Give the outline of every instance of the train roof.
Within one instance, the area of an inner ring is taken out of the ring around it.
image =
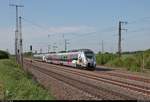
[[[75,49],[73,50],[65,51],[61,51],[57,52],[57,53],[64,53],[70,52],[74,52],[85,51],[83,52],[87,51],[91,51],[94,52],[92,50],[88,49]],[[56,52],[51,52],[47,53],[40,53],[35,55],[38,55],[51,54],[56,54],[56,53]]]
[[[85,51],[93,51],[89,49],[76,49],[74,50],[70,50],[67,52],[72,52]]]

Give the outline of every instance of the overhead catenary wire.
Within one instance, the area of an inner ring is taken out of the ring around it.
[[[39,28],[46,33],[48,34],[46,35],[53,36],[56,34],[51,34],[49,30],[47,29],[49,28],[47,28],[42,25],[36,23],[23,17],[22,16],[22,21],[23,19],[26,23],[27,22],[36,27]]]
[[[150,21],[150,17],[146,16],[148,17],[139,18],[141,19],[134,20],[130,22],[127,23],[129,24],[141,23],[139,22],[143,23],[145,21],[146,22]]]
[[[96,32],[98,31],[94,31],[89,33],[90,32],[84,33],[72,33],[74,32],[70,33],[72,32],[68,33],[64,33],[65,35],[68,34],[75,36],[77,36],[75,35],[79,36],[77,35],[84,36],[88,35],[92,33],[95,34],[99,32],[109,32],[113,30],[109,30],[113,27],[108,27],[104,29],[101,29],[103,30]],[[34,22],[23,17],[22,18],[23,20],[31,24],[32,25],[33,25],[45,31],[50,32],[47,28]],[[55,35],[53,34],[48,34],[51,35]],[[55,34],[56,34],[56,33],[55,32]]]
[[[75,40],[74,41],[80,40],[86,37],[93,36],[91,37],[89,38],[95,38],[94,36],[99,36],[105,33],[105,34],[108,33],[110,33],[106,36],[112,36],[112,37],[115,36],[119,36],[117,35],[117,31],[116,27],[112,26],[114,27],[108,27],[104,29],[102,29],[98,31],[94,31],[85,33],[77,32],[63,33],[63,34],[67,35],[66,38],[67,38],[71,41]],[[51,35],[62,34],[60,33],[50,34],[51,32],[45,27],[36,23],[35,23],[30,20],[26,20],[28,19],[23,18],[24,21],[28,22],[33,25],[43,30],[44,31],[45,31],[49,34],[47,35]],[[149,21],[150,17],[146,17],[132,21],[127,24],[132,25],[133,25],[139,22],[145,21]],[[130,31],[129,29],[128,33],[131,33],[131,32],[134,33],[145,31],[145,28],[141,28],[139,29]],[[111,34],[110,34],[113,30],[114,32]],[[91,39],[91,44],[94,40],[92,41]],[[114,34],[115,32],[116,30],[116,34]],[[129,34],[131,35],[133,34]],[[107,37],[109,38],[111,37],[109,37]]]

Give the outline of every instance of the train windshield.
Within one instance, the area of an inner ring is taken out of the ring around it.
[[[85,52],[84,51],[86,58],[90,59],[94,59],[94,53],[89,51]]]

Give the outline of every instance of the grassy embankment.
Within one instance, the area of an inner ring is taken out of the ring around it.
[[[138,52],[130,53],[126,54],[128,53],[123,54],[121,58],[119,58],[117,54],[112,54],[108,53],[102,54],[98,54],[96,55],[97,63],[97,64],[102,65],[113,67],[125,68],[126,69],[130,71],[134,71],[138,72],[142,71],[146,69],[146,70],[150,70],[150,48],[149,50]]]
[[[4,87],[1,81],[0,82],[0,100],[4,99]]]
[[[0,60],[0,94],[4,93],[4,96],[6,97],[3,97],[3,95],[0,95],[0,98],[4,98],[7,100],[52,100],[54,99],[47,90],[43,89],[44,88],[37,83],[37,82],[32,79],[32,76],[26,73],[16,64],[15,63],[14,59],[2,59],[4,60]]]

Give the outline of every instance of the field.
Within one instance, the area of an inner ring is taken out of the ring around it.
[[[4,93],[4,95],[4,97],[2,97],[3,95],[1,95],[0,94],[1,98],[6,98],[4,99],[8,100],[52,100],[54,99],[52,95],[51,97],[51,94],[41,86],[34,80],[33,81],[32,76],[26,73],[16,64],[15,63],[14,59],[3,59],[5,60],[0,60],[0,86],[4,86],[2,87],[0,87],[0,92],[1,94]],[[1,91],[3,90],[4,92]]]
[[[113,54],[109,53],[100,54],[100,53],[96,55],[97,64],[106,66],[115,67],[123,68],[130,71],[143,72],[145,70],[150,70],[150,50],[146,50],[146,51],[127,53],[123,53],[120,59],[117,54]]]

